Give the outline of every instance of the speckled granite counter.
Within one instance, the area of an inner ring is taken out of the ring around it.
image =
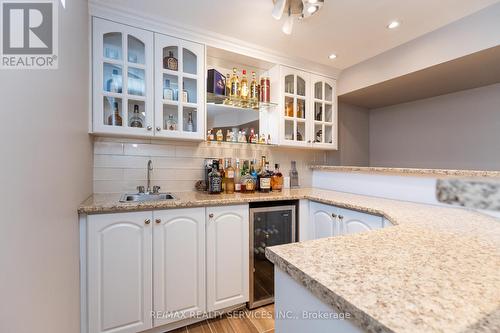
[[[405,168],[375,167],[342,166],[312,165],[310,169],[316,170],[337,172],[356,173],[364,173],[375,174],[392,175],[436,178],[447,177],[500,177],[500,171],[488,171],[466,170],[436,169]]]
[[[359,326],[371,332],[500,332],[500,220],[467,210],[432,206],[336,192],[322,193],[313,189],[310,197],[321,195],[323,200],[333,204],[348,203],[351,208],[372,213],[376,212],[388,218],[395,226],[366,233],[315,240],[268,248],[265,255],[281,269],[323,301],[339,311],[348,312]]]
[[[300,189],[268,194],[211,195],[193,192],[174,193],[178,199],[170,202],[134,204],[130,203],[118,203],[119,195],[95,195],[86,200],[79,208],[79,213],[98,213],[244,203],[255,201],[307,199],[384,216],[392,222],[395,226],[366,233],[295,243],[266,249],[267,257],[324,302],[341,311],[350,313],[353,320],[365,330],[376,332],[500,332],[500,220],[478,213],[464,209],[440,207],[324,190],[308,189]]]
[[[437,180],[436,189],[437,198],[440,202],[472,208],[490,210],[500,211],[500,179],[492,179],[488,178],[484,179],[472,179],[441,179]]]

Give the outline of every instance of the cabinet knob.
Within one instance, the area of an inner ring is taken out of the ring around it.
[[[336,218],[338,216],[334,213],[331,214],[332,218]]]
[[[161,219],[155,219],[155,221],[158,225],[159,224],[161,223]]]
[[[156,131],[159,131],[157,132],[161,131],[161,127],[157,126],[159,127],[156,127]]]
[[[342,215],[338,215],[338,217],[341,221],[344,217]]]
[[[150,219],[146,219],[144,222],[146,223],[144,224],[148,224],[147,225],[151,223],[151,220]]]
[[[214,216],[213,212],[212,214],[211,212],[209,215],[209,218],[213,218]]]
[[[147,126],[147,130],[150,131],[152,130],[152,126]]]

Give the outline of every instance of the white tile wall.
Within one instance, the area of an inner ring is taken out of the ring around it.
[[[226,158],[255,159],[260,160],[261,155],[266,155],[273,169],[275,163],[279,163],[282,171],[286,176],[289,172],[291,159],[296,160],[301,186],[306,187],[312,185],[312,173],[307,166],[311,164],[326,163],[326,153],[322,151],[272,147],[256,145],[231,144],[227,143],[220,144],[203,142],[197,143],[178,141],[171,141],[113,138],[95,137],[94,142],[94,193],[110,193],[135,191],[138,185],[146,185],[146,169],[148,160],[151,159],[153,164],[152,184],[161,186],[163,191],[190,191],[194,189],[194,183],[198,180],[203,178],[203,162],[205,158]]]

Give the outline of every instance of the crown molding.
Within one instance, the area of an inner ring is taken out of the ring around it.
[[[97,0],[89,0],[89,15],[94,16],[139,28],[180,38],[233,52],[273,63],[280,64],[332,78],[337,79],[341,69],[339,69],[314,62],[309,60],[297,57],[291,57],[267,48],[238,39],[221,34],[197,28],[193,26],[181,24],[175,21],[169,20],[157,15],[147,15],[143,13],[134,12],[126,8],[115,5],[101,3]]]

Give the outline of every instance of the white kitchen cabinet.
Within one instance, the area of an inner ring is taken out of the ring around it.
[[[310,146],[312,138],[311,133],[311,126],[312,116],[310,98],[310,74],[306,72],[284,66],[280,66],[280,83],[279,87],[281,94],[281,98],[280,105],[282,105],[280,131],[280,145],[304,147]]]
[[[315,239],[329,237],[345,234],[350,234],[364,232],[390,226],[390,223],[384,222],[384,218],[380,216],[368,214],[360,212],[311,201],[310,204],[310,222],[309,228],[310,238]]]
[[[335,236],[339,235],[341,231],[337,217],[337,208],[333,206],[320,203],[316,202],[310,202],[310,231],[311,239],[315,239]]]
[[[154,327],[178,321],[180,317],[188,318],[193,314],[205,312],[205,208],[188,208],[184,209],[172,209],[153,212],[154,219],[153,238],[153,252],[154,310],[164,313],[174,313],[178,316],[169,318],[165,316],[154,319]]]
[[[313,115],[311,123],[312,145],[314,148],[333,149],[338,149],[338,141],[337,136],[338,127],[337,104],[337,100],[335,88],[335,81],[325,77],[311,74],[311,91],[310,98],[311,108]]]
[[[133,333],[145,330],[152,327],[151,313],[152,309],[152,231],[151,212],[133,212],[127,213],[92,215],[88,216],[87,225],[87,271],[88,333],[110,332],[117,333]]]
[[[156,33],[155,38],[155,72],[156,76],[155,89],[155,136],[179,139],[203,140],[205,136],[205,72],[204,68],[205,62],[205,50],[204,45]]]
[[[249,298],[249,210],[248,205],[207,207],[206,211],[207,215],[207,227],[206,225],[207,239],[207,310],[212,311],[247,302]]]
[[[130,136],[152,136],[154,119],[153,112],[154,108],[153,69],[153,32],[93,17],[93,111],[92,132],[102,134],[120,134]],[[140,121],[135,121],[135,116],[139,117]],[[119,116],[115,118],[115,110]],[[133,113],[136,108],[139,113]],[[117,118],[121,117],[121,123]]]

